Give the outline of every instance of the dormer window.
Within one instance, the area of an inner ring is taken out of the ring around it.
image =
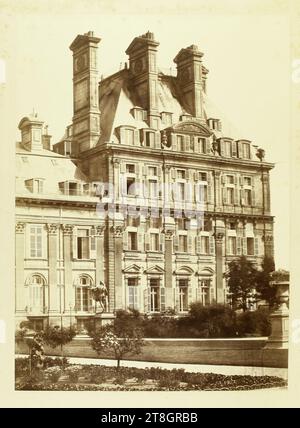
[[[210,128],[210,129],[218,131],[221,131],[221,121],[219,119],[215,119],[212,118],[208,119],[208,124]]]
[[[143,108],[137,107],[135,107],[131,109],[131,113],[134,118],[135,119],[139,121],[145,121],[147,118],[147,111],[142,109]]]
[[[34,179],[25,180],[25,184],[28,190],[29,190],[33,193],[43,193],[43,185],[44,179],[38,178]]]
[[[134,131],[131,129],[125,129],[124,132],[125,140],[125,144],[128,145],[133,145],[134,143]]]
[[[154,147],[155,143],[155,136],[154,132],[146,132],[145,135],[145,146],[148,147]]]
[[[202,137],[196,137],[197,139],[198,146],[198,150],[200,154],[206,154],[207,152],[207,148],[206,139]]]
[[[82,193],[82,184],[78,182],[74,181],[68,181],[64,182],[60,182],[59,185],[60,189],[63,193],[63,194],[72,196],[81,195]]]
[[[240,140],[237,142],[238,148],[238,154],[239,158],[248,159],[252,158],[251,157],[251,149],[250,145],[251,145],[250,141],[244,140]]]
[[[177,149],[178,151],[182,151],[183,152],[185,148],[184,145],[184,136],[182,135],[177,135]]]

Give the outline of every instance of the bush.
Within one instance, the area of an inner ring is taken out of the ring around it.
[[[46,378],[53,382],[57,382],[58,381],[60,377],[62,372],[61,367],[57,366],[47,368],[44,372],[44,374]]]
[[[64,372],[68,375],[70,381],[73,382],[77,382],[79,378],[79,374],[82,369],[82,367],[78,365],[74,365],[66,368]]]
[[[69,365],[69,361],[66,357],[60,358],[62,357],[50,357],[48,356],[44,358],[43,365],[45,369],[49,367],[58,366],[60,366],[65,367]]]
[[[176,337],[177,327],[177,321],[174,317],[166,315],[155,315],[150,317],[145,316],[142,323],[142,327],[144,332],[144,337],[158,338],[169,337]]]
[[[29,362],[29,357],[25,357],[27,358],[15,358],[15,376],[18,377],[19,377],[30,374],[29,373],[29,366],[30,360]]]
[[[187,317],[178,320],[178,332],[180,333],[180,337],[192,337],[207,338],[230,337],[234,337],[236,334],[235,319],[235,313],[229,306],[220,304],[205,306],[198,302],[196,302],[191,304],[189,314]]]
[[[270,312],[266,309],[262,308],[252,312],[250,311],[242,313],[237,316],[236,325],[239,336],[245,336],[249,335],[256,336],[269,336],[271,333]]]

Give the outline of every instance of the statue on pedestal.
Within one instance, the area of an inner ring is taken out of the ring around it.
[[[96,313],[99,312],[103,313],[108,311],[108,293],[107,288],[102,280],[99,284],[94,287],[91,287],[92,296],[96,303],[95,307],[96,311]]]

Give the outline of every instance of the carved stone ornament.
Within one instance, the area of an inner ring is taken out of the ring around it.
[[[122,237],[122,234],[124,230],[124,226],[113,226],[112,225],[111,230],[116,238],[121,237]]]
[[[58,225],[59,224],[47,224],[47,226],[48,234],[53,235],[55,235],[57,233]]]
[[[74,227],[73,225],[65,224],[62,225],[64,235],[72,235]]]
[[[17,222],[15,227],[16,233],[24,233],[25,229],[25,223],[19,222]]]
[[[221,242],[222,242],[222,241],[224,237],[224,233],[220,232],[217,232],[215,235],[215,237],[216,241]]]
[[[174,234],[174,230],[172,229],[163,229],[163,233],[165,234],[165,239],[167,240],[171,240]]]
[[[103,236],[104,234],[104,232],[106,228],[106,227],[103,223],[103,225],[96,226],[95,230],[95,234],[98,236]]]

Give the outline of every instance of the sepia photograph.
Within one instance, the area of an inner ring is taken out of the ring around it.
[[[7,50],[1,53],[1,93],[12,78],[14,83],[12,102],[14,113],[9,122],[15,138],[8,143],[14,150],[11,172],[14,176],[14,297],[13,323],[14,347],[14,390],[24,394],[29,391],[181,392],[220,391],[287,392],[289,383],[290,297],[290,228],[291,144],[290,140],[291,26],[287,11],[269,7],[273,2],[215,2],[215,8],[192,0],[186,10],[171,2],[141,2],[140,10],[136,3],[106,2],[47,2],[27,1],[4,7],[2,11],[12,13],[13,29],[7,20]]]

